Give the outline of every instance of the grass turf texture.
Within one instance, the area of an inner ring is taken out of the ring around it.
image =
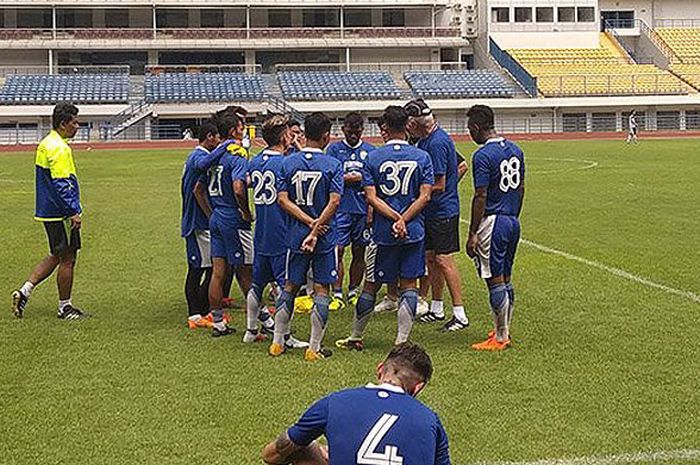
[[[76,152],[85,210],[83,240],[74,293],[75,304],[95,315],[86,322],[57,321],[54,277],[35,290],[23,321],[13,319],[8,310],[0,313],[0,464],[258,464],[260,448],[292,422],[313,400],[329,392],[373,380],[373,367],[391,347],[395,332],[395,314],[377,315],[368,328],[364,353],[336,352],[330,361],[304,363],[300,351],[270,360],[265,345],[245,345],[240,342],[244,313],[235,311],[233,323],[240,333],[228,339],[211,339],[207,331],[186,329],[183,285],[185,270],[184,244],[179,235],[179,180],[186,151]],[[415,325],[412,339],[427,348],[435,363],[435,379],[420,398],[440,414],[449,434],[454,463],[599,455],[648,450],[700,447],[700,353],[699,304],[521,244],[514,277],[517,293],[513,350],[498,354],[474,353],[468,345],[483,339],[491,323],[486,290],[463,253],[458,258],[471,329],[457,334],[439,335],[435,326]],[[700,235],[697,140],[645,141],[633,148],[620,142],[526,142],[527,189],[523,220],[523,238],[615,267],[679,289],[700,293]],[[22,283],[31,268],[48,250],[43,229],[33,221],[33,153],[4,153],[0,175],[2,258],[0,295],[8,300],[11,290]],[[332,314],[325,344],[349,334],[351,310]],[[471,188],[468,176],[461,185],[463,218],[469,218]],[[308,336],[308,316],[298,316],[294,322],[300,336]]]

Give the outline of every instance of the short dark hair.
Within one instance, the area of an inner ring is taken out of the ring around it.
[[[232,129],[237,128],[243,121],[234,113],[225,113],[221,114],[217,113],[213,119],[218,129],[219,134],[224,138],[228,137]]]
[[[388,131],[397,132],[405,131],[406,125],[408,121],[408,114],[404,108],[399,106],[393,106],[387,106],[378,122],[379,127],[385,126]]]
[[[393,347],[384,362],[385,365],[390,365],[399,371],[402,369],[410,371],[419,378],[419,382],[423,382],[427,383],[431,378],[433,373],[432,361],[426,351],[418,345],[410,342],[404,342]]]
[[[54,108],[52,116],[52,125],[53,129],[58,129],[62,123],[70,121],[73,117],[77,116],[79,111],[77,107],[70,103],[58,103]]]
[[[210,120],[203,123],[200,127],[198,133],[198,140],[201,142],[205,141],[210,134],[216,136],[219,132],[217,126]]]
[[[356,112],[351,112],[345,115],[343,125],[348,128],[360,128],[364,126],[364,118],[360,113]]]
[[[279,144],[283,134],[288,128],[288,117],[280,114],[273,114],[267,117],[261,127],[262,137],[269,146],[274,146]]]
[[[319,112],[315,112],[305,117],[304,126],[305,135],[308,140],[317,141],[321,140],[321,139],[325,133],[330,132],[332,124],[329,118],[325,113]]]
[[[474,105],[468,110],[467,115],[469,123],[473,123],[478,125],[481,130],[490,130],[494,128],[494,113],[492,109],[488,106],[484,105]]]
[[[223,109],[216,112],[215,115],[218,117],[232,114],[237,116],[240,120],[245,120],[249,112],[243,107],[239,106],[228,106]]]
[[[290,118],[288,122],[288,126],[289,128],[296,127],[301,127],[301,122],[295,119],[291,118]]]

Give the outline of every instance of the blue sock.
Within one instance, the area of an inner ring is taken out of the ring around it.
[[[417,310],[418,300],[418,289],[407,289],[400,292],[398,315],[398,328],[397,337],[395,341],[396,345],[406,342],[408,340],[413,324]]]
[[[327,323],[329,314],[329,307],[331,300],[329,296],[316,295],[314,298],[314,305],[311,317],[311,333],[309,342],[311,350],[318,352],[321,348],[321,344]]]
[[[515,301],[514,290],[512,283],[513,282],[509,282],[505,284],[505,287],[509,298],[510,304],[513,305]]]
[[[358,299],[356,305],[355,312],[357,319],[361,319],[366,315],[373,311],[374,306],[375,302],[375,296],[367,292],[363,292]]]
[[[418,299],[418,293],[417,289],[408,289],[400,292],[399,303],[400,308],[402,303],[405,303],[410,311],[413,317],[415,317],[417,311]]]
[[[273,340],[273,342],[280,345],[284,345],[284,337],[289,331],[289,326],[294,309],[294,295],[282,290],[276,302],[275,325]]]
[[[496,337],[498,341],[504,341],[508,339],[508,320],[509,298],[505,283],[500,283],[489,288],[489,298],[494,320],[494,324],[496,333]]]

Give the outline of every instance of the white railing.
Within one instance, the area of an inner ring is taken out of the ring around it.
[[[606,96],[617,95],[688,94],[688,86],[680,80],[667,74],[651,73],[641,73],[639,74],[581,74],[541,75],[537,76],[538,87],[541,93],[546,96]]]
[[[225,72],[230,73],[262,74],[262,67],[258,64],[226,64],[216,65],[185,64],[181,65],[150,65],[145,67],[145,74],[148,75],[150,74],[155,75],[173,73],[189,73],[194,74],[221,73]]]
[[[654,22],[654,27],[656,28],[660,27],[683,28],[700,28],[700,19],[655,19]]]

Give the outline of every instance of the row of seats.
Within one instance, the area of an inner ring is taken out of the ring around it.
[[[357,100],[398,99],[401,95],[400,90],[388,72],[343,72],[323,71],[319,72],[297,71],[284,71],[277,74],[279,84],[286,99],[291,100]]]
[[[0,91],[0,103],[7,104],[52,104],[65,101],[76,103],[127,103],[129,95],[129,77],[125,74],[54,75],[39,75],[23,74],[9,76]]]
[[[93,40],[97,39],[101,40],[116,39],[127,39],[136,40],[151,39],[153,38],[153,34],[152,30],[144,29],[137,29],[124,28],[120,29],[79,29],[64,31],[64,33],[76,39],[85,40]]]
[[[166,73],[157,75],[151,74],[146,76],[145,83],[145,94],[147,102],[199,102],[232,101],[258,101],[264,99],[266,95],[263,79],[260,75],[253,75],[241,73],[223,72],[221,73]]]
[[[690,88],[674,75],[653,65],[638,65],[616,44],[604,32],[600,37],[600,47],[592,49],[516,49],[508,51],[529,73],[537,78],[538,89],[544,96],[581,95],[612,95],[667,94],[689,93]]]
[[[498,72],[488,70],[455,70],[453,71],[409,71],[404,74],[404,78],[410,86],[414,95],[423,98],[462,98],[485,97],[514,97],[515,91]]]
[[[28,29],[0,29],[0,40],[30,40],[34,37],[35,31]]]
[[[663,27],[654,29],[663,40],[674,52],[681,62],[686,63],[700,63],[700,28],[666,28]]]

